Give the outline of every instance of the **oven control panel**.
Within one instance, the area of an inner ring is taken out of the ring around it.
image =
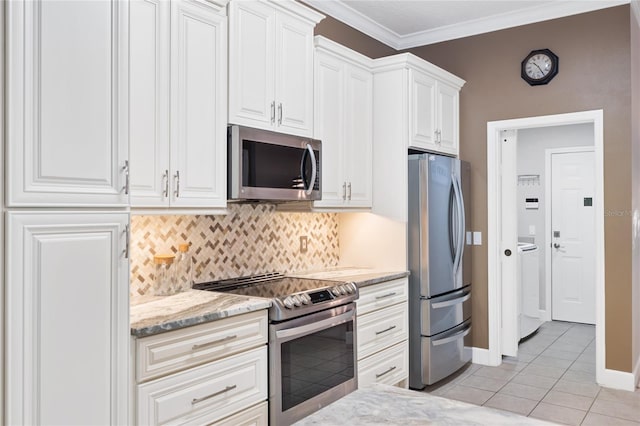
[[[315,291],[311,291],[292,295],[285,298],[282,303],[288,309],[292,309],[303,306],[317,304],[349,296],[358,292],[355,283],[342,283],[333,287]]]

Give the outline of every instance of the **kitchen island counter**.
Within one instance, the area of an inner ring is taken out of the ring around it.
[[[434,424],[449,425],[508,425],[535,426],[552,425],[550,423],[512,413],[474,405],[430,395],[426,393],[380,384],[376,384],[360,389],[327,406],[296,423],[297,426],[321,425],[325,426],[336,425],[375,425],[398,426]]]
[[[232,294],[198,290],[191,290],[169,296],[147,296],[132,299],[130,309],[130,326],[132,336],[143,337],[229,317],[269,308],[272,300],[263,298],[242,296]]]

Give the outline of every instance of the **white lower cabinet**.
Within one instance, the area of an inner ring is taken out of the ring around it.
[[[5,372],[6,424],[79,425],[127,424],[129,386],[129,263],[126,257],[126,231],[129,220],[129,213],[12,212],[7,214],[7,231],[6,338],[7,346]]]
[[[138,339],[134,343],[136,363],[136,424],[143,425],[174,424],[266,425],[268,417],[267,408],[268,389],[267,352],[267,310],[263,310]]]
[[[358,387],[364,387],[373,383],[382,383],[402,386],[406,387],[408,375],[408,307],[407,299],[408,279],[403,278],[365,287],[360,289],[360,296],[357,302],[357,347],[358,369]]]

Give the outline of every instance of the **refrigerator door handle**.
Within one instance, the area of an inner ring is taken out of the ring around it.
[[[452,174],[451,179],[451,184],[449,200],[449,220],[448,224],[449,230],[449,240],[451,257],[453,264],[453,268],[454,274],[457,269],[456,265],[457,261],[458,248],[457,246],[458,238],[457,233],[458,229],[456,209],[458,204],[456,199],[455,178]]]
[[[461,184],[458,176],[454,180],[454,192],[456,193],[456,197],[458,205],[458,224],[459,228],[457,250],[459,251],[458,260],[458,264],[456,268],[456,273],[461,265],[462,261],[462,257],[464,253],[465,239],[465,232],[466,228],[465,217],[464,202],[462,194]]]
[[[452,225],[455,229],[453,233],[454,237],[455,257],[454,256],[453,271],[456,275],[460,266],[462,253],[461,252],[461,236],[460,223],[462,216],[461,217],[462,212],[460,210],[460,200],[461,196],[457,181],[456,176],[452,174],[452,183],[455,206],[455,224]]]
[[[431,304],[432,308],[437,309],[453,306],[457,304],[463,303],[468,300],[469,300],[471,296],[470,291],[469,291],[465,293],[460,297],[440,302],[433,303]]]
[[[431,341],[433,346],[437,346],[449,343],[460,339],[466,336],[470,333],[471,329],[471,325],[469,324],[465,329],[450,336],[435,340]]]

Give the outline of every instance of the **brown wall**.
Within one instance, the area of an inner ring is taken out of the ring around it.
[[[473,171],[473,227],[487,234],[487,211],[486,128],[489,121],[599,109],[604,109],[604,135],[605,211],[616,212],[605,217],[606,368],[632,372],[632,299],[631,224],[632,150],[631,137],[630,8],[626,5],[600,11],[538,23],[413,49],[413,53],[467,80],[460,97],[461,158],[471,162]],[[488,348],[487,291],[487,245],[474,247],[473,278],[474,346]],[[549,48],[560,57],[559,74],[546,86],[531,87],[520,78],[520,62],[532,49]]]
[[[352,49],[362,54],[371,58],[377,58],[396,54],[396,50],[345,24],[327,15],[315,28],[314,34],[324,36],[336,42]]]

